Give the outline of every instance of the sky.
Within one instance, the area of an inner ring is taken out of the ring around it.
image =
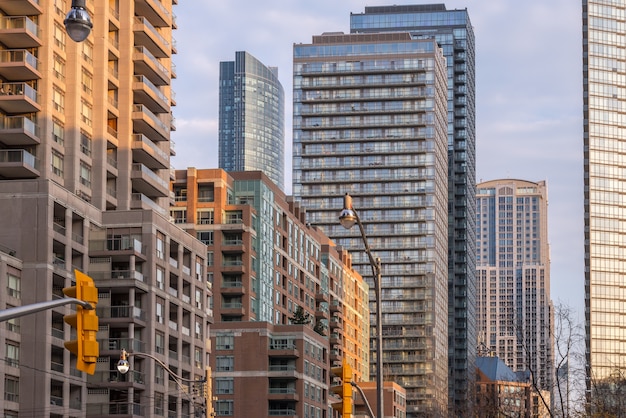
[[[467,9],[473,26],[476,40],[476,177],[478,182],[506,178],[547,182],[549,211],[548,217],[551,254],[551,297],[555,304],[563,304],[574,310],[579,322],[584,320],[583,155],[582,98],[582,2],[574,0],[442,0],[448,9]],[[218,167],[218,135],[219,61],[234,61],[236,51],[247,51],[268,66],[277,66],[285,94],[286,193],[291,194],[292,116],[292,59],[294,43],[311,43],[312,36],[327,32],[349,32],[349,13],[362,13],[367,6],[418,4],[435,3],[416,0],[375,1],[345,0],[184,0],[174,7],[178,28],[174,33],[178,54],[173,57],[177,75],[173,83],[177,104],[174,110],[177,130],[171,134],[177,155],[171,161],[176,169]]]

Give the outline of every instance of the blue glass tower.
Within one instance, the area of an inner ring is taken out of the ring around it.
[[[220,62],[219,113],[219,167],[229,172],[238,171],[263,171],[280,189],[284,191],[284,90],[278,79],[278,71],[276,67],[267,67],[247,52],[237,51],[234,61]]]
[[[449,323],[448,357],[449,361],[449,416],[471,416],[469,412],[474,400],[472,395],[476,353],[476,284],[475,271],[476,249],[475,224],[476,203],[475,156],[475,82],[474,35],[467,10],[447,10],[444,4],[366,7],[364,14],[351,14],[351,33],[367,33],[409,31],[413,38],[434,38],[442,48],[447,61],[448,93],[448,221]]]

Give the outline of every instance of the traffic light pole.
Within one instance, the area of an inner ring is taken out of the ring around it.
[[[60,306],[71,304],[79,305],[85,309],[90,310],[94,309],[91,303],[74,298],[62,298],[60,299],[51,301],[47,301],[11,308],[0,311],[0,322],[50,309]]]

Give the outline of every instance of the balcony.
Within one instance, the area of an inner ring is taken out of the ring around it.
[[[125,417],[144,417],[146,413],[146,406],[136,403],[121,403],[116,402],[101,404],[91,403],[87,404],[87,408],[86,415],[92,417],[103,417],[116,416],[120,415]]]
[[[39,71],[39,62],[36,57],[26,50],[21,49],[17,50],[10,50],[0,51],[0,76],[9,81],[22,81],[40,79],[42,74]]]
[[[25,16],[13,17],[5,17],[0,18],[0,42],[10,49],[31,48],[43,46],[40,37],[40,31],[38,26],[29,18]]]
[[[221,286],[220,291],[223,295],[233,296],[240,295],[244,295],[248,292],[241,281],[224,281]]]
[[[17,179],[36,178],[40,176],[40,173],[38,169],[38,163],[35,156],[24,150],[17,149],[13,150],[0,150],[0,176],[10,179]]]
[[[148,196],[157,197],[165,197],[169,196],[169,184],[146,166],[140,163],[133,163],[131,171],[131,178],[133,186],[133,189]]]
[[[169,72],[165,66],[145,47],[141,46],[134,47],[133,60],[136,72],[145,76],[155,85],[160,86],[169,84],[170,80]]]
[[[126,305],[122,306],[98,307],[97,306],[96,311],[99,318],[104,321],[118,319],[124,319],[124,322],[128,322],[128,320],[136,320],[144,322],[146,321],[146,312],[143,310],[137,307]]]
[[[146,260],[146,250],[141,241],[130,236],[123,236],[119,237],[113,237],[106,239],[89,240],[89,253],[95,257],[110,257],[114,261],[127,261],[129,256],[133,255],[142,260]]]
[[[169,43],[147,19],[142,17],[136,17],[133,28],[136,43],[140,46],[145,46],[155,57],[162,58],[170,57],[171,51],[171,47]]]
[[[134,134],[131,146],[133,153],[133,161],[144,164],[146,166],[151,169],[165,169],[169,168],[169,162],[168,153],[158,148],[156,144],[149,139],[145,135],[139,134]]]
[[[41,111],[40,98],[39,93],[26,83],[4,83],[0,89],[0,110],[1,110],[8,114],[31,113]]]
[[[29,119],[22,116],[15,116],[13,117],[4,117],[0,119],[0,142],[7,146],[32,146],[40,143],[40,130],[39,126]]]
[[[271,343],[269,347],[269,357],[279,357],[296,358],[300,357],[300,353],[295,344],[275,344]]]
[[[147,196],[141,193],[131,193],[131,209],[148,210],[154,210],[162,215],[167,216],[168,214],[167,210],[158,205],[156,202]]]
[[[0,0],[0,7],[6,15],[13,16],[31,16],[38,15],[42,14],[42,8],[40,5],[40,0]]]
[[[133,79],[133,85],[132,85],[135,103],[145,105],[152,113],[169,113],[170,109],[169,105],[169,101],[166,95],[146,77],[142,75],[136,75]]]
[[[133,130],[137,133],[144,134],[154,141],[169,141],[169,130],[166,124],[162,121],[144,105],[139,104],[133,106],[132,118],[133,120]]]
[[[131,338],[111,338],[107,339],[98,340],[99,347],[100,353],[110,351],[114,354],[119,354],[120,350],[124,349],[130,351],[145,352],[146,348],[146,343],[140,340]]]
[[[161,27],[167,27],[172,25],[172,18],[171,14],[159,0],[137,0],[135,3],[135,14],[139,16],[145,16],[154,26]]]

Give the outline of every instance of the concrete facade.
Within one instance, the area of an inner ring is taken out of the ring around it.
[[[0,406],[2,416],[38,417],[159,416],[185,417],[208,413],[211,405],[192,397],[188,389],[174,385],[159,361],[184,379],[195,380],[208,378],[209,331],[211,291],[206,282],[206,246],[169,221],[171,130],[175,130],[171,79],[176,77],[171,57],[176,51],[172,36],[176,23],[171,6],[179,2],[161,2],[152,0],[91,2],[85,3],[93,21],[93,32],[82,44],[71,41],[62,27],[69,1],[1,0],[0,47],[0,214],[1,283],[12,291],[0,293],[0,309],[64,297],[61,289],[71,286],[76,268],[92,276],[98,289],[99,340],[100,354],[94,376],[76,371],[74,357],[62,346],[73,334],[62,318],[74,310],[68,305],[3,323],[2,342],[12,357],[0,367],[0,382],[4,389],[4,401]],[[131,372],[120,375],[115,367],[123,347],[130,352]]]

